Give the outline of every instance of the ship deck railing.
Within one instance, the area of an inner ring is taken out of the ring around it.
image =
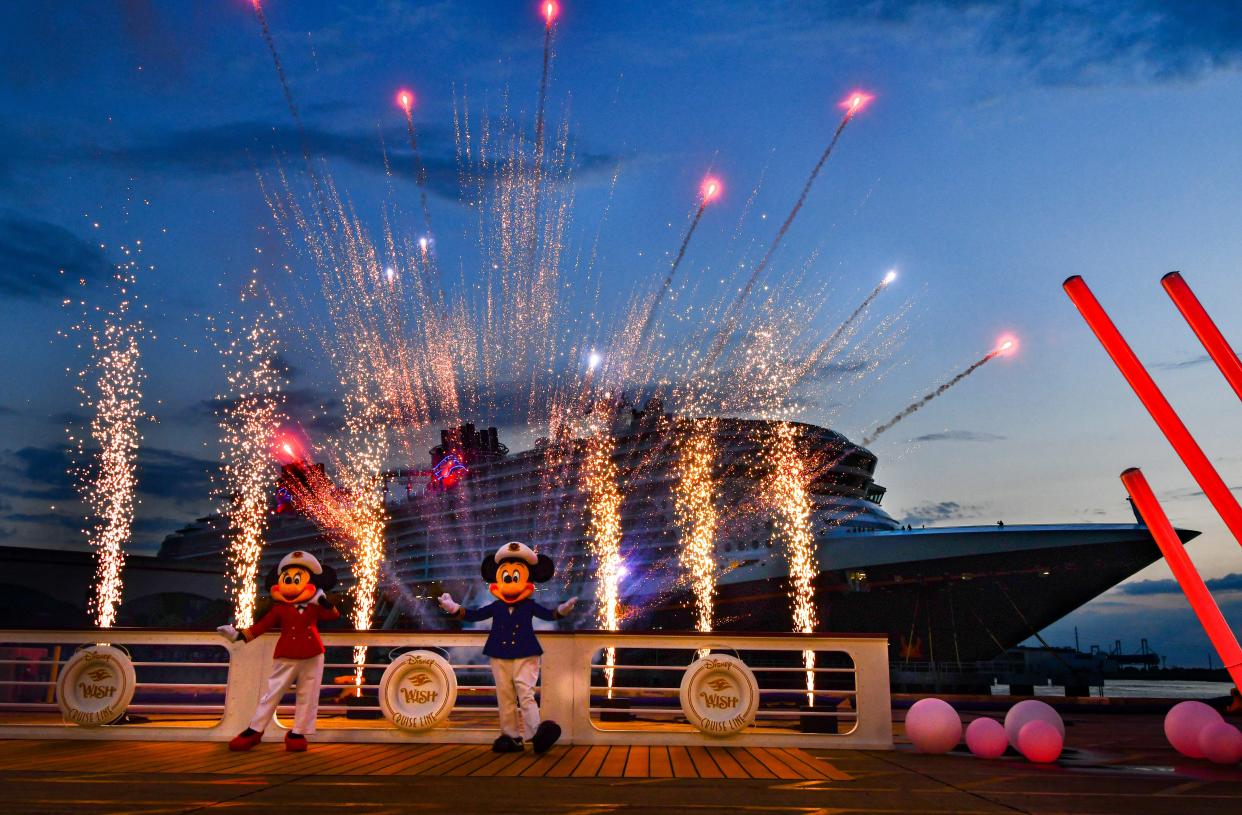
[[[565,743],[597,745],[638,744],[792,746],[814,748],[888,749],[893,745],[887,638],[881,635],[669,632],[550,631],[539,633],[544,652],[539,697],[543,717],[560,723]],[[248,725],[267,677],[277,636],[269,633],[249,644],[231,643],[215,632],[119,628],[100,630],[0,630],[0,738],[214,741],[230,739]],[[419,742],[488,743],[498,729],[495,691],[487,659],[480,653],[487,631],[333,631],[322,632],[327,651],[316,740],[338,742]],[[78,648],[105,642],[128,651],[135,669],[136,691],[128,709],[131,723],[86,728],[63,721],[56,698],[56,677]],[[741,732],[724,739],[701,732],[687,721],[679,702],[680,680],[696,656],[710,652],[738,655],[754,672],[760,692],[756,720]],[[381,674],[396,656],[410,649],[432,649],[449,659],[459,685],[457,701],[445,724],[426,731],[406,731],[385,720],[376,695]],[[354,684],[353,647],[367,646],[361,686]],[[293,693],[277,709],[276,724],[291,725]],[[806,654],[814,654],[813,669],[806,669]]]

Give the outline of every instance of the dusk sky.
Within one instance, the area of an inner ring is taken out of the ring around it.
[[[901,273],[869,319],[908,309],[881,376],[848,393],[806,394],[815,407],[800,417],[841,431],[854,440],[988,351],[1005,331],[1021,338],[1019,354],[995,361],[875,443],[887,512],[912,524],[1133,521],[1118,474],[1141,465],[1175,524],[1205,533],[1188,548],[1235,627],[1242,624],[1242,553],[1060,289],[1065,276],[1083,274],[1234,490],[1242,490],[1242,408],[1162,291],[1159,276],[1180,269],[1236,348],[1242,345],[1242,20],[1233,0],[1109,0],[624,3],[563,0],[548,104],[557,121],[567,114],[578,149],[573,243],[588,246],[598,229],[604,300],[624,301],[663,276],[704,173],[722,177],[726,194],[705,216],[683,271],[689,279],[725,268],[748,195],[760,188],[741,234],[765,246],[841,117],[836,104],[856,87],[876,95],[846,133],[773,264],[803,264],[841,299],[827,313],[845,316],[891,267]],[[145,427],[135,552],[154,553],[164,534],[213,509],[208,473],[220,455],[210,401],[224,386],[220,359],[205,336],[208,318],[229,313],[252,272],[270,283],[280,263],[298,263],[275,236],[259,180],[298,152],[299,141],[249,1],[7,3],[0,15],[0,349],[0,545],[84,548],[65,431],[83,421],[72,376],[87,360],[59,335],[80,313],[61,301],[107,302],[107,280],[123,246],[144,243],[136,291],[154,338],[144,347],[148,408],[158,421]],[[538,88],[543,26],[531,2],[268,2],[265,11],[313,150],[365,219],[375,219],[385,191],[381,143],[390,150],[406,198],[415,197],[396,88],[411,87],[437,215],[439,250],[468,280],[471,249],[455,246],[470,222],[459,200],[453,132],[454,92],[495,114],[507,91],[512,116],[529,121]],[[1045,636],[1068,644],[1077,625],[1084,645],[1145,637],[1174,663],[1204,664],[1209,647],[1164,565],[1158,563],[1054,626]],[[329,401],[329,375],[292,345],[289,352],[301,405]]]

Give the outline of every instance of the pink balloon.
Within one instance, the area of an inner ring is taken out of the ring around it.
[[[1215,763],[1231,765],[1242,761],[1242,732],[1235,726],[1224,721],[1208,723],[1200,732],[1198,739],[1198,746],[1205,757]]]
[[[1173,706],[1169,711],[1164,721],[1164,731],[1169,742],[1179,753],[1192,758],[1203,758],[1204,754],[1199,745],[1199,735],[1207,725],[1223,722],[1221,714],[1213,708],[1199,701],[1183,701]]]
[[[1056,710],[1046,703],[1035,699],[1028,699],[1015,704],[1005,715],[1004,726],[1009,742],[1015,749],[1019,749],[1018,742],[1018,736],[1023,726],[1031,721],[1043,721],[1055,728],[1064,740],[1065,733],[1064,724]]]
[[[959,715],[953,707],[942,700],[934,698],[926,698],[918,701],[908,710],[905,723],[907,735],[918,751],[925,753],[946,753],[958,744],[962,736],[962,725]]]
[[[988,718],[978,718],[971,722],[966,729],[965,734],[966,743],[972,754],[982,758],[993,759],[998,758],[1003,755],[1008,745],[1008,739],[1003,726],[998,721]]]
[[[1018,739],[1018,749],[1029,761],[1037,763],[1050,763],[1054,761],[1060,756],[1063,746],[1063,736],[1057,729],[1047,722],[1040,720],[1034,720],[1026,723],[1019,732]]]

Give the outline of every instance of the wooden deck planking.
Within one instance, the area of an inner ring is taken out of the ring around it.
[[[687,748],[690,758],[694,765],[698,778],[724,778],[725,775],[712,758],[705,747],[692,746]]]
[[[548,777],[570,777],[578,765],[587,754],[590,748],[584,745],[577,745],[569,748],[552,767],[542,774]]]
[[[692,760],[690,758],[687,748],[679,746],[668,747],[674,777],[681,778],[698,778],[697,771]]]
[[[588,752],[581,762],[573,771],[572,777],[592,777],[596,776],[600,767],[608,754],[609,747],[597,745],[589,748]]]
[[[231,753],[222,743],[25,741],[0,741],[0,765],[11,771],[65,772],[107,775],[130,774],[169,774],[367,776],[425,775],[467,777],[544,777],[764,779],[849,781],[853,779],[826,761],[797,748],[688,747],[605,745],[558,746],[544,756],[532,753],[495,754],[488,745],[314,743],[308,753],[288,754],[280,742],[265,743],[246,753]]]
[[[650,759],[650,748],[643,746],[636,746],[631,748],[623,772],[623,776],[629,778],[644,778],[649,777]]]
[[[749,749],[752,754],[780,779],[785,780],[804,780],[802,775],[796,770],[792,768],[778,756],[770,752],[767,748],[756,747]]]
[[[654,746],[649,749],[649,777],[656,778],[671,778],[674,776],[668,749],[666,746]]]
[[[752,777],[740,763],[733,756],[727,747],[707,747],[707,752],[726,778],[735,779]]]
[[[609,752],[599,770],[598,776],[602,777],[613,778],[623,777],[628,755],[631,747],[622,745],[615,745],[610,748]]]

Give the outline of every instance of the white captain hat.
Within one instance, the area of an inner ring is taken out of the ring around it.
[[[506,560],[521,560],[532,566],[538,563],[538,556],[531,548],[518,541],[511,541],[501,546],[497,551],[494,557],[494,561],[498,564]]]
[[[289,553],[279,562],[278,571],[282,571],[289,566],[295,566],[303,568],[315,575],[321,575],[323,572],[322,566],[316,557],[307,552],[299,550]]]

